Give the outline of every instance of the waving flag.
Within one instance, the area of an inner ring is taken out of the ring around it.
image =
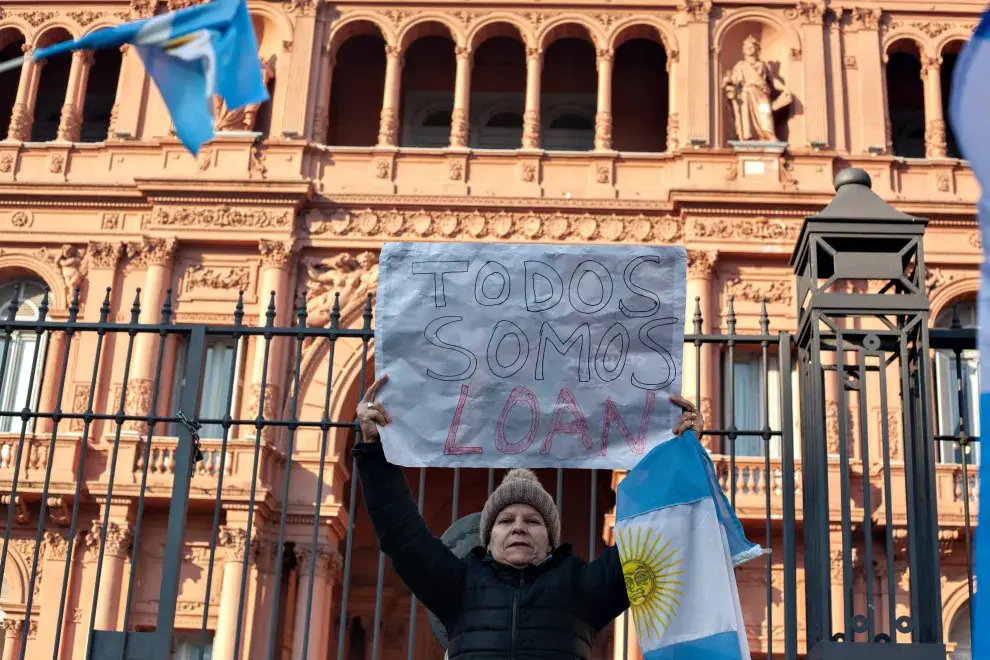
[[[984,256],[981,268],[978,314],[980,362],[979,371],[980,393],[980,429],[990,429],[990,323],[990,267],[987,257],[990,246],[990,200],[987,195],[990,178],[990,127],[987,120],[987,109],[990,105],[990,12],[985,12],[971,39],[963,49],[955,66],[951,88],[949,119],[961,151],[970,164],[982,190],[978,213]],[[990,497],[981,497],[979,504],[979,521],[983,523],[977,526],[975,546],[975,573],[977,585],[990,584],[990,523]],[[973,658],[990,658],[990,590],[978,589],[974,596],[973,611]],[[990,476],[985,455],[979,466],[979,480],[982,485]]]
[[[203,144],[213,137],[212,97],[219,94],[231,110],[266,101],[269,97],[264,82],[253,25],[244,0],[214,0],[208,3],[95,31],[80,39],[38,49],[29,57],[38,60],[75,50],[94,50],[131,44],[135,46],[171,113],[177,137],[195,156]]]
[[[748,660],[750,656],[733,567],[764,554],[760,547],[746,540],[742,527],[718,484],[712,461],[691,430],[654,448],[620,482],[617,493],[615,536],[639,643],[645,660],[669,660],[675,658],[704,658],[708,660]]]

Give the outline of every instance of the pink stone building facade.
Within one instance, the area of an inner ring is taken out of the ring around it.
[[[876,193],[906,213],[931,218],[925,241],[933,324],[947,327],[955,304],[964,325],[973,325],[980,249],[974,206],[980,190],[945,121],[952,68],[983,7],[980,3],[715,3],[485,2],[249,1],[271,102],[233,112],[216,106],[217,137],[194,159],[175,139],[165,107],[133,49],[79,53],[0,75],[0,308],[19,286],[22,318],[33,319],[49,286],[49,318],[65,321],[77,287],[80,320],[98,321],[107,286],[113,290],[108,318],[126,323],[137,294],[140,322],[157,323],[167,298],[176,323],[229,324],[241,290],[245,325],[264,325],[271,291],[278,325],[293,322],[293,293],[305,292],[309,325],[328,325],[334,291],[340,292],[341,327],[361,327],[366,294],[375,294],[378,250],[387,241],[638,243],[684,245],[689,249],[688,300],[698,299],[705,333],[726,332],[730,298],[739,332],[758,332],[763,299],[776,331],[795,327],[796,301],[788,262],[802,219],[830,201],[834,173],[848,165],[866,169]],[[290,461],[279,433],[262,434],[260,472],[252,475],[256,430],[243,425],[231,431],[210,602],[204,605],[220,427],[202,431],[206,459],[195,472],[177,618],[177,657],[191,658],[205,610],[212,659],[233,659],[243,565],[249,564],[239,657],[255,657],[274,634],[281,658],[301,658],[311,556],[317,556],[308,659],[338,658],[406,657],[409,638],[417,658],[441,658],[420,607],[415,635],[409,636],[409,592],[385,570],[379,632],[375,633],[378,555],[365,512],[350,509],[349,432],[331,432],[317,546],[311,543],[320,434],[301,430]],[[138,562],[130,561],[146,428],[141,422],[111,423],[62,422],[50,454],[51,422],[0,418],[0,490],[9,493],[21,430],[27,438],[17,497],[2,500],[16,509],[0,606],[5,611],[3,660],[18,658],[25,624],[28,658],[51,654],[67,549],[66,528],[82,446],[87,443],[81,520],[66,598],[61,658],[83,659],[87,629],[121,630],[129,602],[128,627],[154,626],[177,438],[174,425],[154,430]],[[0,390],[0,408],[84,411],[91,394],[97,411],[171,414],[185,384],[183,342],[138,335],[128,367],[124,334],[98,350],[94,332],[73,339],[54,332],[40,352],[48,377],[31,379],[34,334],[10,337],[12,357]],[[267,362],[260,340],[208,346],[202,407],[218,418],[228,401],[218,382],[235,373],[232,409],[243,419],[284,417],[292,389],[291,344],[275,342]],[[13,0],[0,7],[0,61],[125,20],[192,4],[189,0],[66,3]],[[951,658],[970,658],[960,456],[955,446],[940,446],[937,466],[945,632]],[[727,385],[725,355],[706,348],[696,384],[692,356],[686,357],[684,386],[715,425],[726,415],[726,387],[735,387],[735,416],[754,408],[755,355],[737,354],[736,385]],[[731,75],[747,43],[756,44],[771,97],[790,101],[769,114],[774,140],[741,139]],[[772,471],[763,469],[765,446],[739,441],[737,510],[757,539],[764,532],[767,488],[779,538],[779,449],[770,448]],[[616,475],[598,477],[595,510],[587,509],[588,473],[566,473],[563,532],[582,548],[608,544]],[[774,595],[768,620],[764,566],[742,568],[739,577],[753,655],[783,648],[781,603]],[[330,418],[351,418],[362,364],[360,342],[340,341],[334,354]],[[327,346],[313,342],[302,355],[300,401],[303,418],[320,419],[327,387]],[[437,534],[451,521],[453,474],[430,471],[423,514]],[[345,640],[338,639],[345,530],[355,522]],[[275,566],[282,478],[294,478],[287,519],[288,562]],[[481,509],[487,477],[464,474],[458,490],[460,514]],[[32,566],[44,475],[53,472],[37,568]],[[622,658],[623,630],[618,625],[601,639],[596,658]],[[259,484],[251,553],[245,553],[250,481]],[[958,410],[948,384],[935,395],[947,429]],[[100,583],[96,584],[99,519],[110,510]],[[114,496],[107,498],[111,450],[119,446]],[[829,438],[838,438],[838,409],[829,404]],[[769,591],[778,595],[782,569],[775,560]],[[946,383],[954,377],[948,358],[935,356]],[[966,354],[964,377],[975,379],[976,355]],[[725,472],[724,448],[716,440],[709,448]],[[771,404],[771,422],[780,425],[779,403]],[[857,475],[880,478],[860,461]],[[894,502],[896,516],[903,532],[904,506]],[[870,409],[870,424],[889,423]]]

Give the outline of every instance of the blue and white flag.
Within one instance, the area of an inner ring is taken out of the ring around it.
[[[35,51],[30,58],[37,60],[76,50],[94,50],[134,44],[159,90],[172,117],[177,137],[195,156],[203,144],[213,137],[213,95],[221,96],[230,110],[264,102],[270,98],[264,83],[255,34],[245,0],[214,0],[208,3],[95,31],[77,40],[58,43]]]
[[[746,539],[739,521],[717,482],[714,464],[691,430],[652,449],[620,482],[617,493],[615,536],[640,647],[646,660],[749,660],[750,654],[733,567],[765,554],[761,548]]]
[[[960,151],[969,162],[982,190],[978,213],[984,256],[981,268],[978,304],[978,345],[981,355],[979,370],[980,396],[980,429],[990,429],[990,264],[987,259],[990,248],[990,198],[986,195],[990,184],[990,123],[987,112],[990,107],[990,12],[985,12],[971,39],[962,50],[955,66],[951,88],[949,117]],[[972,658],[990,658],[990,590],[985,588],[976,590],[973,603]],[[990,584],[990,523],[990,497],[979,497],[979,524],[976,531],[975,550],[975,574],[977,585]],[[980,461],[979,484],[990,478],[990,467],[985,459]]]

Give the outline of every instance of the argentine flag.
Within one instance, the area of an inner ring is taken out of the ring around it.
[[[693,433],[689,431],[655,447],[623,479],[618,486],[615,536],[640,648],[645,660],[749,660],[750,656],[733,567],[764,554],[762,548],[746,540],[741,525],[720,488],[712,461]]]
[[[981,268],[978,313],[980,362],[979,371],[980,393],[980,429],[990,429],[990,323],[990,265],[987,258],[990,247],[990,198],[986,195],[990,184],[990,124],[987,113],[990,103],[990,12],[985,12],[974,33],[957,60],[952,79],[949,118],[960,150],[969,162],[982,190],[978,213],[984,256]],[[973,602],[972,658],[990,658],[990,590],[978,587],[990,583],[990,497],[979,497],[979,524],[976,531],[975,550],[975,572],[977,587]],[[987,463],[987,453],[983,452],[979,473],[980,485],[990,477],[990,468]]]
[[[95,31],[78,40],[58,43],[35,51],[30,57],[37,60],[76,50],[95,50],[133,44],[139,53],[149,74],[158,88],[172,117],[177,137],[195,156],[203,144],[213,137],[212,97],[219,94],[231,110],[266,101],[270,98],[264,85],[256,38],[245,0],[214,0],[208,3]]]

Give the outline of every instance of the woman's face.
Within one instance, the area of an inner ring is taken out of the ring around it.
[[[519,568],[538,563],[547,557],[549,550],[549,540],[547,528],[542,517],[536,509],[526,504],[513,504],[502,510],[496,517],[489,543],[489,549],[494,559],[500,563]]]

